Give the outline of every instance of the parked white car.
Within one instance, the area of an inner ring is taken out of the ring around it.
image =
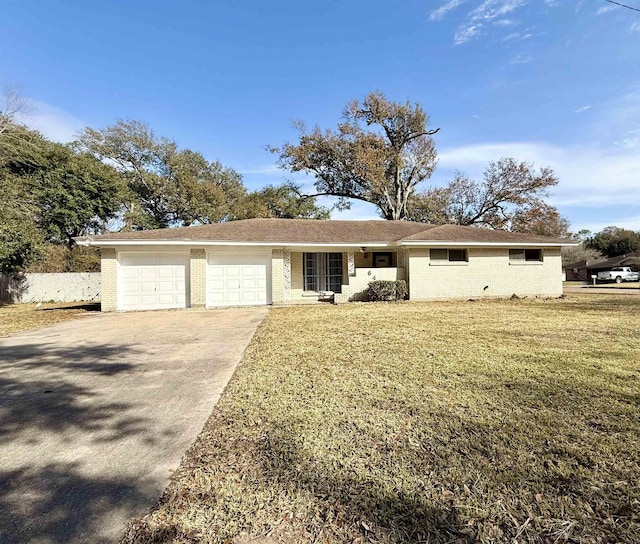
[[[635,272],[629,267],[615,267],[608,271],[598,272],[597,277],[597,281],[614,281],[617,283],[621,283],[624,281],[639,281],[640,276],[640,272]]]

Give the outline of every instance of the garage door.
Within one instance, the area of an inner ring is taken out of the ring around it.
[[[208,261],[207,306],[224,306],[265,305],[271,302],[269,285],[271,261],[271,255],[244,255],[240,256],[210,255]]]
[[[119,310],[141,310],[183,308],[187,307],[187,284],[189,261],[189,255],[124,254],[119,256]]]

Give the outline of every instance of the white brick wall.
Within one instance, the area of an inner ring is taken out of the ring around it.
[[[205,249],[190,249],[190,303],[191,307],[204,307],[206,304],[206,277],[207,259]]]
[[[469,248],[467,263],[449,263],[443,264],[431,262],[429,258],[429,248],[409,250],[409,284],[410,300],[417,300],[443,298],[473,298],[487,296],[509,296],[513,294],[520,296],[561,296],[562,290],[560,248],[543,249],[543,263],[532,262],[517,264],[509,261],[509,248]]]
[[[112,248],[101,248],[101,311],[115,311],[117,308],[117,259],[116,250]]]

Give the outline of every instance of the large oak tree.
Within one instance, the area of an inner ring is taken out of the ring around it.
[[[297,143],[286,143],[279,147],[269,147],[271,151],[279,156],[278,162],[281,167],[292,172],[305,172],[315,176],[316,193],[308,197],[329,196],[339,197],[342,205],[348,208],[350,198],[375,204],[385,219],[394,220],[404,219],[407,214],[407,206],[418,184],[430,177],[435,166],[437,153],[432,137],[439,129],[429,130],[429,118],[419,104],[390,102],[381,92],[373,92],[361,101],[351,101],[343,111],[343,121],[336,130],[321,130],[318,126],[307,132],[303,124],[297,124],[301,134]]]
[[[106,222],[115,215],[120,206],[121,179],[114,169],[88,154],[79,152],[73,147],[49,141],[40,134],[5,117],[0,135],[0,272],[12,273],[25,268],[41,253],[45,243],[73,245],[72,236],[102,231]]]
[[[128,195],[124,201],[124,220],[126,229],[135,230],[216,222],[229,219],[233,207],[237,200],[243,198],[246,192],[240,174],[216,161],[209,162],[198,152],[187,149],[180,150],[174,141],[156,135],[147,124],[133,120],[119,120],[114,125],[101,130],[86,128],[81,132],[80,141],[84,148],[95,156],[114,165],[127,181]]]

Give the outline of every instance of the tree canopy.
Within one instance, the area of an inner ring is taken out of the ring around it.
[[[251,192],[240,204],[235,212],[236,218],[241,219],[255,217],[278,218],[330,219],[330,209],[326,207],[317,205],[314,199],[301,197],[300,187],[290,183],[285,183],[279,186],[269,185],[258,191]]]
[[[511,158],[503,158],[488,165],[481,180],[473,180],[460,173],[445,187],[432,187],[411,199],[407,218],[416,221],[438,224],[450,223],[464,225],[476,225],[496,229],[516,231],[542,235],[559,236],[567,235],[569,225],[556,209],[545,202],[549,188],[557,185],[558,180],[551,168],[541,168],[537,173],[532,164]]]
[[[0,236],[0,267],[5,274],[26,266],[41,253],[45,242],[72,245],[72,237],[104,230],[104,224],[117,213],[120,205],[119,197],[121,186],[119,175],[113,168],[87,154],[79,153],[70,146],[49,141],[40,134],[5,118],[3,131],[0,136],[0,220],[2,224]]]
[[[640,231],[635,231],[614,226],[608,226],[601,231],[585,239],[584,246],[601,252],[608,257],[612,257],[635,252],[640,251]]]
[[[123,201],[124,211],[123,215],[125,227],[129,230],[135,230],[215,222],[230,219],[230,211],[236,201],[244,197],[245,191],[240,174],[215,162],[209,162],[198,152],[187,149],[180,150],[174,141],[156,135],[146,123],[131,120],[127,121],[119,120],[116,124],[101,130],[86,128],[79,134],[82,148],[96,157],[114,165],[126,182],[127,193]]]
[[[294,144],[288,142],[279,147],[269,147],[271,151],[279,156],[278,162],[281,167],[292,172],[306,172],[315,176],[316,196],[339,196],[341,205],[348,208],[350,198],[375,204],[385,219],[397,220],[406,218],[408,203],[418,184],[430,177],[435,166],[437,153],[432,137],[439,129],[428,130],[429,118],[419,104],[390,102],[381,92],[377,91],[366,96],[363,100],[350,102],[343,111],[343,120],[335,131],[315,127],[308,132],[302,123],[297,124],[300,134],[299,141]]]
[[[94,270],[98,262],[95,252],[82,251],[74,245],[73,237],[104,232],[110,228],[131,230],[200,224],[254,217],[283,217],[328,218],[329,210],[316,204],[315,199],[302,199],[296,185],[269,186],[257,191],[247,192],[240,174],[216,161],[209,162],[199,152],[179,148],[175,142],[155,135],[146,124],[136,121],[120,121],[104,130],[84,129],[79,142],[65,145],[49,141],[40,134],[16,122],[7,109],[0,111],[0,273],[12,273],[30,266],[43,271],[70,271],[77,267]],[[42,261],[34,266],[35,259]]]

